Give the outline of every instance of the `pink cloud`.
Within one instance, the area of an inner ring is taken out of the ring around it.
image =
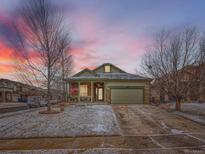
[[[137,29],[131,25],[122,23],[114,24],[110,25],[101,19],[94,13],[74,12],[76,13],[72,14],[70,19],[71,23],[72,42],[71,51],[72,56],[73,54],[75,70],[73,71],[77,72],[85,68],[93,69],[99,65],[103,63],[108,62],[115,64],[129,72],[134,72],[136,66],[139,64],[140,58],[143,55],[145,47],[148,43],[149,39],[142,37],[136,33],[137,34],[133,34],[133,29]],[[12,51],[4,44],[0,44],[0,54],[1,60],[5,61],[12,64],[14,60],[12,56]],[[35,51],[31,51],[29,56],[34,62],[38,62],[38,55]],[[0,19],[3,18],[0,13]],[[18,23],[21,23],[20,19]]]
[[[12,72],[16,69],[15,68],[13,64],[1,64],[0,67],[0,74],[3,74]]]
[[[3,61],[8,61],[12,60],[11,57],[13,53],[13,51],[2,43],[0,43],[0,59],[1,63]]]
[[[111,25],[107,24],[102,20],[95,14],[87,14],[89,13],[84,14],[78,12],[72,16],[72,26],[73,34],[76,39],[73,40],[73,47],[72,51],[73,55],[75,61],[76,71],[80,71],[80,69],[90,66],[97,66],[105,62],[110,62],[119,65],[132,72],[135,70],[135,65],[140,62],[140,57],[144,54],[144,50],[146,46],[149,41],[147,38],[141,37],[141,34],[134,35],[132,31],[136,28],[131,25],[121,24],[116,25],[116,24]],[[142,23],[139,24],[142,25]]]

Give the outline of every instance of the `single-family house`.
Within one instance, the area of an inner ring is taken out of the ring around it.
[[[148,104],[150,99],[150,79],[137,75],[125,72],[125,71],[114,65],[109,63],[105,63],[93,70],[85,69],[67,79],[67,88],[69,92],[69,101],[78,102],[104,102],[114,104]]]

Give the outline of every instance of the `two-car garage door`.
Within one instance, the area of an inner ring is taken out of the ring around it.
[[[143,102],[143,89],[135,88],[137,89],[132,88],[128,89],[130,88],[114,88],[116,89],[111,89],[111,103],[116,104],[142,104]]]

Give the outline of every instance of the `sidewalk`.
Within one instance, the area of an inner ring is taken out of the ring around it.
[[[175,114],[181,116],[185,118],[193,121],[198,123],[202,125],[205,125],[205,117],[203,116],[196,115],[182,112],[174,111],[176,112],[172,112]]]
[[[20,153],[18,154],[29,153],[39,153],[43,154],[52,153],[52,154],[65,153],[108,153],[136,153],[157,154],[162,153],[160,154],[171,153],[184,153],[184,151],[188,151],[190,153],[194,153],[196,148],[199,154],[204,153],[204,144],[205,142],[201,139],[191,136],[187,134],[182,135],[161,135],[155,136],[157,135],[151,136],[116,136],[82,137],[60,138],[39,138],[17,139],[6,139],[0,140],[0,153],[5,152],[5,154],[10,153],[8,154]]]
[[[29,108],[25,103],[0,103],[0,114],[3,113],[13,112],[21,110],[25,110]]]

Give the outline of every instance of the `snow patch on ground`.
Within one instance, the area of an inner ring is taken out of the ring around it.
[[[185,111],[186,113],[186,111],[197,115],[201,115],[205,116],[205,103],[183,103],[182,106],[182,111]]]
[[[116,118],[111,106],[107,105],[101,105],[81,106],[77,106],[73,105],[66,108],[64,112],[58,114],[50,115],[43,115],[38,113],[39,109],[29,112],[22,113],[14,116],[5,117],[0,119],[0,138],[7,138],[11,137],[19,138],[24,137],[22,138],[33,137],[55,137],[76,136],[99,135],[119,135],[120,133]]]
[[[186,113],[175,111],[174,114],[178,115],[191,120],[200,124],[205,125],[205,117],[204,116],[200,116],[187,113]]]
[[[93,129],[92,130],[92,131],[99,132],[106,132],[106,129],[103,127],[105,126],[100,124],[98,125]]]
[[[169,127],[163,122],[165,121],[160,121],[160,123],[163,129],[168,129]]]
[[[183,134],[185,132],[177,129],[171,129],[171,132],[174,134]]]
[[[182,134],[185,132],[174,128],[172,128],[172,129],[167,126],[164,121],[160,121],[160,123],[163,129],[171,130],[169,131],[173,134]]]
[[[189,102],[191,103],[181,103],[181,110],[184,112],[193,114],[198,115],[205,116],[205,102],[203,103]],[[175,109],[175,103],[172,103],[171,106],[172,109]]]

